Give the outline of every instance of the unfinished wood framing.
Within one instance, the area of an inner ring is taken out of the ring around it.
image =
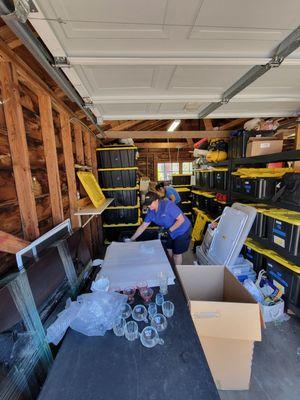
[[[80,165],[84,165],[84,155],[83,142],[82,129],[82,125],[78,122],[74,124],[74,132],[75,144],[76,162]]]
[[[0,251],[5,252],[12,254],[15,254],[26,247],[31,243],[20,238],[2,231],[0,231]]]
[[[85,161],[85,165],[90,166],[92,166],[92,162],[91,147],[91,134],[89,131],[85,130],[83,130],[83,135],[84,151]]]
[[[56,225],[63,221],[64,217],[60,181],[55,136],[52,111],[51,98],[47,95],[39,95],[39,104],[40,116],[43,140],[47,171],[47,175],[49,184],[49,188],[51,207],[52,212],[53,224]]]
[[[134,139],[168,139],[166,138],[172,139],[203,138],[208,137],[209,139],[216,138],[228,138],[230,134],[230,131],[223,131],[225,130],[219,131],[210,130],[204,131],[178,131],[174,132],[158,131],[115,131],[111,130],[106,132],[106,138],[115,139],[131,138]]]
[[[146,143],[148,142],[140,143],[136,142],[135,145],[137,147],[141,149],[148,149],[146,148],[153,149],[168,149],[168,148],[172,149],[185,148],[190,147],[187,142],[168,142],[170,143],[162,142],[152,142]]]
[[[26,135],[23,114],[21,104],[18,79],[16,69],[12,63],[2,61],[0,64],[0,70],[4,111],[7,129],[9,143],[18,200],[23,230],[24,238],[28,240],[33,240],[39,236],[39,231],[36,207],[32,186],[32,179]]]

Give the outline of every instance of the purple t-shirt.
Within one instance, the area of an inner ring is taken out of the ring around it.
[[[179,236],[185,233],[190,229],[191,225],[190,221],[184,214],[181,209],[175,205],[172,201],[166,199],[159,201],[158,211],[151,210],[149,209],[144,220],[146,223],[152,222],[167,229],[168,229],[175,224],[176,220],[181,213],[184,218],[184,222],[174,231],[169,233],[172,239],[174,239]]]

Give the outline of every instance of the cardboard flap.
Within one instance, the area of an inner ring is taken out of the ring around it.
[[[257,304],[235,303],[214,301],[190,301],[190,310],[197,332],[200,336],[222,338],[256,341],[261,341],[261,331],[260,312],[259,305]]]

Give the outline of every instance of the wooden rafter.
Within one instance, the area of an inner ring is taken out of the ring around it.
[[[213,130],[213,126],[212,121],[211,119],[203,119],[203,122],[206,130]]]
[[[248,122],[249,118],[239,118],[224,124],[218,128],[220,129],[218,130],[225,130],[234,128],[240,125],[243,125],[247,120]]]
[[[135,144],[138,148],[143,149],[151,148],[154,149],[168,149],[168,148],[172,149],[185,148],[190,147],[188,143],[186,142],[145,142],[141,143],[135,142]]]
[[[74,125],[74,131],[75,145],[76,163],[78,163],[80,165],[84,165],[84,153],[83,144],[82,125],[78,122],[77,121]]]
[[[158,131],[117,131],[111,130],[106,132],[106,137],[113,139],[127,138],[140,139],[167,139],[167,138],[171,139],[202,138],[206,137],[213,138],[224,138],[229,137],[230,131],[178,131],[174,132]]]
[[[92,166],[92,162],[91,147],[91,136],[89,132],[85,130],[83,132],[84,154],[85,158],[85,165],[90,166]]]
[[[2,87],[3,104],[7,129],[16,188],[24,236],[28,240],[33,240],[39,236],[39,231],[37,213],[34,195],[32,188],[32,180],[26,136],[24,120],[21,104],[17,71],[12,63],[2,61],[0,64],[0,76]]]
[[[0,251],[2,252],[6,252],[11,254],[15,254],[26,247],[31,243],[20,238],[5,232],[1,231],[0,232]]]

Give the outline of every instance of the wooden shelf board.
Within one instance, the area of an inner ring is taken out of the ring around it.
[[[78,209],[79,210],[74,213],[76,215],[84,215],[88,216],[95,215],[100,215],[111,203],[114,199],[112,198],[107,198],[109,199],[105,199],[105,201],[101,206],[97,208],[92,205],[92,203],[89,204]]]

